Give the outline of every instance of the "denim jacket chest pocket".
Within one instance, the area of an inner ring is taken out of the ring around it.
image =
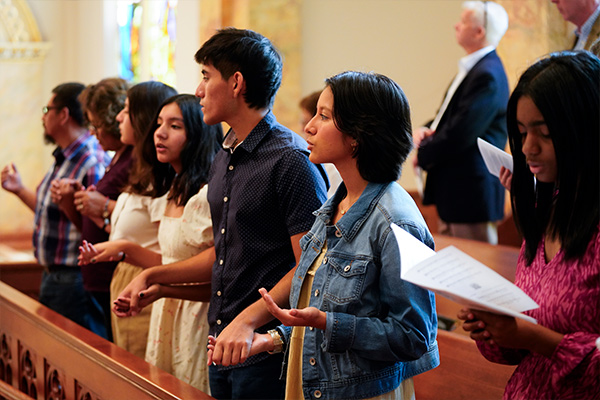
[[[339,307],[345,308],[355,302],[359,302],[362,298],[369,264],[372,260],[368,257],[342,254],[337,252],[328,252],[325,257],[324,262],[321,268],[326,267],[325,281],[323,283],[323,296],[325,308],[329,311],[342,311]]]

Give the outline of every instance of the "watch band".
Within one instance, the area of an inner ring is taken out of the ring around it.
[[[110,199],[108,198],[110,197],[106,197],[106,199],[103,210],[102,217],[102,218],[106,220],[107,219],[110,217],[110,213],[108,209]]]
[[[281,353],[283,349],[283,345],[284,343],[280,334],[278,330],[276,329],[271,329],[273,330],[268,330],[267,332],[271,337],[273,341],[274,345],[274,347],[272,351],[268,351],[269,354],[272,354]]]

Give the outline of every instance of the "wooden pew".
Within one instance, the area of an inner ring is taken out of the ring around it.
[[[13,288],[0,281],[0,377],[6,384],[0,386],[0,396],[9,399],[24,399],[12,389],[17,389],[32,398],[43,399],[87,400],[140,399],[210,399],[211,397],[138,358],[58,314]]]
[[[30,261],[6,261],[0,258],[0,280],[10,286],[35,299],[39,299],[39,293],[43,268],[34,259]]]
[[[423,374],[417,375],[414,379],[416,398],[420,400],[432,400],[443,399],[447,400],[494,399],[501,399],[507,382],[516,366],[507,366],[493,363],[488,361],[480,354],[474,341],[470,339],[456,318],[456,314],[463,306],[436,294],[436,306],[438,314],[456,321],[455,329],[450,332],[438,329],[438,341],[441,361],[440,366]],[[514,281],[515,272],[519,249],[511,246],[496,246],[485,243],[439,235],[434,235],[437,250],[453,245],[491,268],[510,281]]]
[[[17,230],[9,232],[0,232],[0,243],[8,246],[15,249],[20,250],[28,250],[32,249],[32,236],[33,232],[30,230]]]
[[[0,234],[0,280],[28,295],[36,299],[39,298],[39,291],[43,267],[38,264],[34,258],[31,237],[31,231],[16,231],[18,232],[4,233]]]
[[[474,341],[463,335],[438,329],[438,342],[441,361],[438,367],[425,373],[417,375],[413,379],[415,388],[416,400],[470,400],[474,399],[481,400],[498,400],[502,399],[504,388],[515,367],[491,363],[481,356]]]

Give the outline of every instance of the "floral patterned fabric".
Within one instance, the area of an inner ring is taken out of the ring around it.
[[[206,393],[210,393],[208,378],[206,342],[208,335],[208,324],[207,319],[208,303],[166,298],[154,302],[152,310],[145,360]],[[158,233],[163,265],[186,259],[198,254],[213,244],[212,228],[209,207],[206,196],[206,184],[198,194],[192,197],[185,206],[182,217],[178,218],[163,216]]]

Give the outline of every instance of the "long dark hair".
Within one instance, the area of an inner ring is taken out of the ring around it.
[[[152,166],[144,161],[143,150],[143,144],[155,120],[155,116],[161,104],[166,99],[177,94],[175,89],[163,83],[154,81],[149,81],[136,84],[127,91],[129,117],[133,130],[135,143],[133,155],[133,167],[130,173],[128,191],[142,195],[149,195],[152,178]]]
[[[532,65],[521,77],[508,103],[507,124],[514,165],[511,193],[513,212],[517,226],[525,238],[525,255],[528,265],[533,261],[541,238],[546,233],[559,239],[566,258],[576,258],[583,254],[599,223],[599,185],[600,163],[599,159],[600,113],[599,95],[600,85],[600,60],[587,52],[563,52],[552,54]],[[557,166],[557,180],[555,185],[536,182],[526,163],[522,150],[522,138],[517,125],[516,109],[519,99],[525,96],[530,98],[542,114],[554,146]]]
[[[167,199],[172,200],[179,206],[185,205],[191,197],[197,193],[203,185],[207,183],[210,167],[223,139],[222,125],[206,125],[203,120],[202,108],[195,96],[187,94],[180,94],[167,99],[159,108],[154,118],[154,122],[144,142],[143,149],[143,155],[145,162],[152,166],[152,175],[151,196],[159,197],[170,191]],[[180,156],[182,169],[178,175],[171,165],[159,162],[157,158],[153,135],[158,127],[157,120],[161,110],[167,105],[176,103],[182,115],[186,133],[186,142]]]

